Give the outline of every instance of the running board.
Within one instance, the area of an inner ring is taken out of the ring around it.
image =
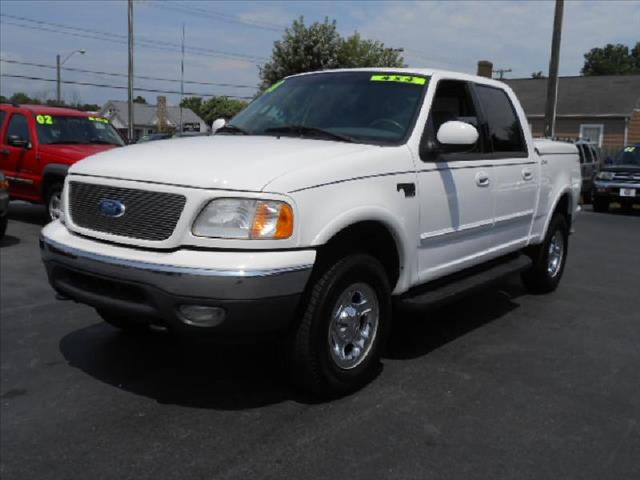
[[[465,270],[434,281],[413,289],[396,299],[396,304],[402,308],[413,309],[420,309],[450,301],[460,296],[498,281],[513,274],[521,272],[531,267],[533,261],[527,256],[522,254],[515,257],[511,256]]]

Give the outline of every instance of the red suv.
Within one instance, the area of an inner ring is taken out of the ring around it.
[[[0,104],[0,167],[9,182],[9,193],[11,198],[46,204],[50,219],[58,218],[60,211],[60,196],[65,176],[70,165],[90,155],[106,150],[124,145],[123,139],[107,119],[72,109],[35,105],[20,105]]]

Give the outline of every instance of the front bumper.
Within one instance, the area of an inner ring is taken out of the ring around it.
[[[43,229],[40,243],[43,260],[52,286],[59,293],[82,303],[181,330],[210,330],[222,334],[262,334],[281,330],[287,327],[294,314],[315,260],[315,250],[255,252],[234,252],[191,250],[164,252],[134,249],[102,243],[72,234],[59,222],[53,222]],[[195,325],[178,310],[181,305],[193,305],[220,308],[224,310],[224,320],[214,327],[203,327]]]
[[[593,186],[592,195],[596,197],[603,197],[615,202],[632,203],[640,203],[640,184],[636,183],[624,183],[612,181],[603,181],[595,180]],[[635,196],[621,196],[621,189],[635,190]]]

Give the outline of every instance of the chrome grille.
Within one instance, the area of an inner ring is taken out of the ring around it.
[[[169,238],[172,234],[183,210],[186,200],[184,196],[177,194],[84,183],[72,181],[69,185],[69,212],[73,223],[81,227],[106,233],[140,239],[160,241]],[[123,214],[118,217],[109,216],[101,212],[99,205],[102,200],[114,200],[120,202],[126,207]]]
[[[626,173],[615,173],[613,179],[614,180],[618,182],[627,183],[639,183],[640,181],[640,174]]]

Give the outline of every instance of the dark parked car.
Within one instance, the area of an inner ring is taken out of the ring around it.
[[[143,143],[151,141],[161,140],[168,139],[172,138],[172,134],[168,133],[156,133],[152,134],[148,134],[143,136],[138,139],[136,143]]]
[[[595,178],[592,192],[594,211],[603,212],[607,211],[611,202],[618,202],[625,208],[630,208],[635,204],[640,204],[640,144],[627,146],[617,153],[613,158],[609,158]]]
[[[578,149],[580,160],[582,182],[581,193],[584,203],[590,203],[593,186],[593,181],[596,174],[599,169],[600,157],[599,149],[590,143],[583,141],[578,141],[574,143]]]

